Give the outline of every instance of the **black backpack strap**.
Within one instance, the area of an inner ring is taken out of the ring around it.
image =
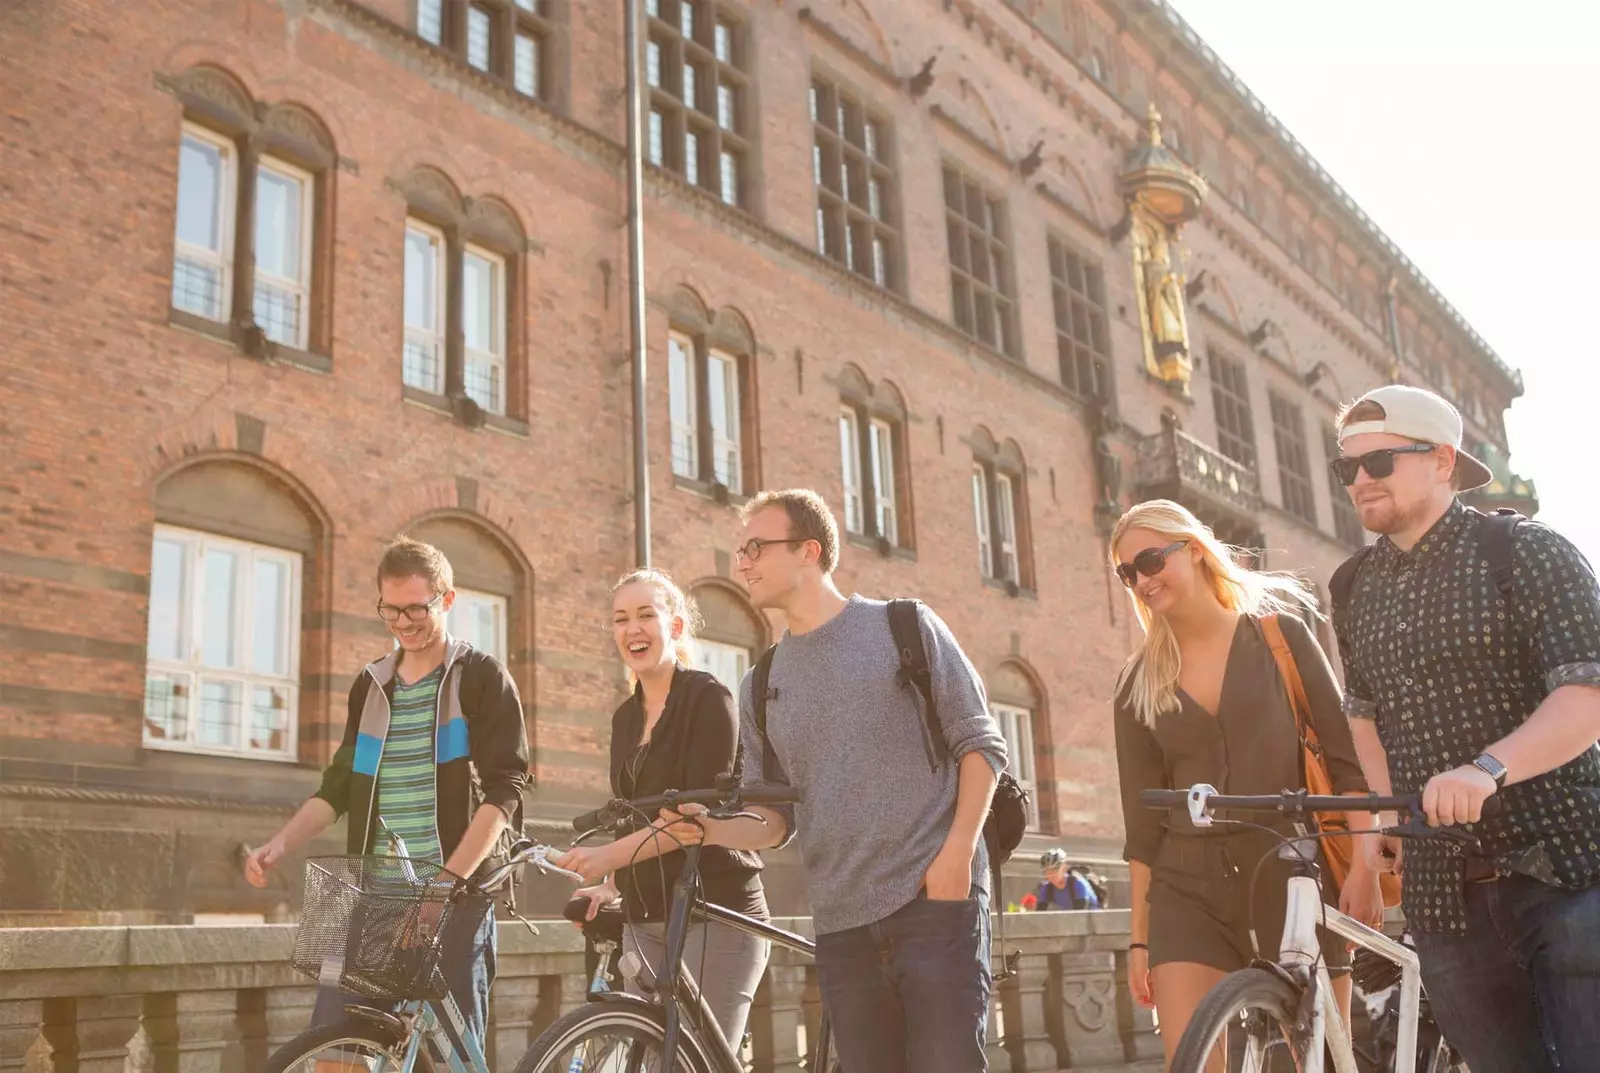
[[[773,644],[758,659],[752,672],[752,703],[756,729],[763,746],[763,780],[770,781],[776,780],[777,758],[767,733],[767,706],[771,665],[776,648]]]
[[[1513,547],[1515,530],[1527,518],[1511,508],[1500,508],[1487,515],[1480,531],[1482,549],[1487,559],[1494,584],[1501,596],[1509,602],[1513,599],[1514,574]]]
[[[1334,572],[1329,581],[1330,607],[1330,618],[1336,618],[1348,604],[1360,567],[1370,553],[1372,547],[1368,545],[1361,548],[1344,561]]]
[[[948,758],[948,748],[938,716],[933,692],[930,667],[921,633],[919,613],[920,601],[913,599],[897,599],[889,602],[888,609],[891,630],[900,662],[897,677],[901,684],[913,687],[922,697],[922,712],[927,728],[932,764],[936,768]]]

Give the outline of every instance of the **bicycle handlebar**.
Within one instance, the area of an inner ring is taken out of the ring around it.
[[[632,799],[615,799],[600,808],[582,814],[572,820],[574,830],[583,833],[637,819],[642,815],[653,819],[660,810],[690,804],[701,804],[714,808],[749,804],[780,805],[797,803],[803,799],[800,791],[788,786],[729,786],[708,789],[678,790]]]
[[[1209,826],[1215,809],[1243,812],[1275,812],[1295,819],[1321,812],[1369,811],[1373,812],[1394,811],[1412,817],[1408,822],[1382,829],[1382,834],[1400,837],[1439,837],[1450,841],[1475,842],[1476,837],[1458,827],[1431,827],[1426,825],[1420,795],[1312,795],[1303,790],[1284,790],[1277,794],[1257,795],[1225,795],[1216,793],[1208,784],[1198,784],[1186,790],[1148,789],[1140,792],[1141,805],[1156,809],[1186,809],[1196,826]],[[1500,814],[1502,803],[1498,796],[1491,796],[1483,802],[1482,817],[1486,819]]]

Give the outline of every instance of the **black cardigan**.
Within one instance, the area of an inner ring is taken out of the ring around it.
[[[628,798],[714,786],[718,777],[731,771],[737,780],[742,765],[738,754],[739,722],[737,703],[724,685],[711,674],[677,665],[667,699],[636,779],[629,780],[625,762],[641,741],[645,717],[641,686],[613,714],[610,779],[613,796]],[[759,854],[706,846],[699,861],[707,901],[765,919],[767,911],[759,875],[762,865]],[[618,870],[616,878],[630,921],[664,921],[684,858],[676,849],[663,856]]]

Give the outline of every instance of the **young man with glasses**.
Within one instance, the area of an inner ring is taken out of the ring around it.
[[[1600,728],[1600,589],[1587,561],[1567,540],[1537,522],[1515,524],[1497,551],[1491,528],[1504,523],[1462,505],[1456,494],[1489,483],[1488,468],[1463,450],[1461,415],[1445,399],[1419,388],[1393,385],[1373,390],[1344,412],[1337,423],[1342,457],[1330,461],[1366,528],[1382,535],[1335,576],[1333,617],[1346,676],[1345,706],[1359,755],[1374,792],[1421,793],[1430,824],[1472,824],[1483,853],[1464,857],[1442,842],[1412,841],[1405,850],[1404,912],[1417,944],[1425,986],[1442,1029],[1470,1067],[1479,1072],[1593,1069],[1600,1053]],[[1493,795],[1503,802],[1497,814],[1484,818],[1484,802]]]
[[[473,876],[507,836],[521,830],[522,794],[530,773],[521,702],[510,674],[496,658],[448,635],[444,619],[454,603],[453,573],[447,558],[431,545],[403,538],[388,547],[377,569],[377,613],[395,640],[394,649],[362,670],[351,687],[343,741],[324,773],[319,790],[274,837],[247,857],[244,875],[253,886],[265,887],[267,870],[348,813],[348,854],[390,854],[389,831],[402,840],[408,857],[440,864],[457,876]],[[456,934],[447,924],[441,967],[470,1030],[483,1044],[497,950],[493,912]],[[312,1025],[338,1022],[345,1016],[344,1005],[372,1003],[325,985],[318,993]]]
[[[756,728],[754,670],[740,688],[744,780],[794,785],[805,797],[794,809],[752,808],[764,818],[705,821],[707,843],[749,850],[772,848],[798,836],[818,941],[820,987],[844,1073],[975,1073],[987,1069],[984,1048],[989,992],[989,869],[981,832],[999,773],[1006,765],[1006,743],[988,707],[982,682],[943,621],[920,604],[917,613],[938,721],[950,759],[938,764],[916,691],[896,675],[901,666],[886,602],[841,594],[832,579],[839,547],[837,524],[822,498],[808,490],[761,493],[747,506],[737,568],[756,607],[782,610],[789,628],[772,653],[765,700],[765,740]]]

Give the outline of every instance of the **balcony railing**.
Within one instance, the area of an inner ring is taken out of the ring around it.
[[[1139,443],[1136,479],[1141,493],[1183,501],[1198,496],[1229,510],[1253,517],[1262,507],[1260,479],[1255,470],[1239,463],[1170,424],[1160,432],[1146,437]]]

